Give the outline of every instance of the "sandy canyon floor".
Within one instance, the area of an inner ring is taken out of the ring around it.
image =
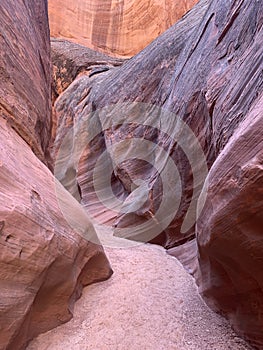
[[[89,286],[84,289],[82,298],[76,303],[73,320],[53,330],[41,335],[30,343],[27,350],[182,350],[239,350],[252,349],[233,332],[225,319],[211,311],[200,298],[193,280],[176,259],[166,254],[165,249],[152,245],[146,244],[130,248],[107,248],[106,251],[114,271],[112,278],[107,281]]]

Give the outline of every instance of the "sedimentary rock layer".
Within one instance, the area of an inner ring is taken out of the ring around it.
[[[51,39],[51,55],[53,66],[53,96],[52,100],[54,101],[73,81],[77,76],[83,74],[90,75],[98,73],[104,70],[105,71],[115,66],[119,66],[123,63],[123,59],[114,58],[80,45],[71,43],[68,41],[60,39]]]
[[[51,98],[50,81],[51,83],[50,66],[50,54],[49,31],[46,5],[46,1],[39,1],[31,7],[31,2],[25,2],[20,0],[15,2],[5,1],[1,1],[1,12],[0,19],[1,23],[0,32],[0,44],[1,48],[0,57],[0,77],[1,81],[0,90],[0,105],[1,117],[5,118],[8,122],[17,132],[30,146],[38,157],[43,161],[47,163],[49,160],[48,149],[51,127],[51,113],[50,115]]]
[[[188,243],[186,249],[191,249],[191,259],[187,259],[187,254],[179,254],[183,260],[187,260],[189,269],[198,274],[199,290],[209,303],[228,317],[235,329],[259,348],[263,346],[262,329],[262,277],[259,257],[263,254],[260,234],[262,206],[262,103],[263,83],[262,78],[263,2],[245,0],[241,1],[201,0],[185,17],[141,52],[121,66],[91,77],[84,75],[78,78],[60,95],[55,104],[55,109],[60,121],[53,150],[58,177],[97,221],[115,226],[115,234],[141,240],[153,241],[169,248],[180,245],[197,235],[197,245]],[[199,248],[199,268],[193,252]]]
[[[230,320],[236,330],[251,341],[261,350],[263,346],[263,322],[262,318],[263,306],[263,292],[262,288],[263,280],[263,263],[262,259],[263,249],[262,229],[263,225],[263,112],[263,93],[260,98],[252,106],[245,119],[240,125],[212,167],[207,180],[208,186],[208,196],[203,212],[197,223],[197,233],[199,248],[199,273],[198,280],[199,290],[208,303],[213,309],[222,311]]]
[[[41,333],[69,320],[72,316],[75,302],[80,296],[83,286],[110,277],[111,270],[88,217],[80,206],[64,188],[56,181],[51,173],[32,152],[28,145],[19,137],[3,118],[0,118],[1,135],[0,140],[1,157],[0,188],[1,197],[0,212],[0,256],[1,276],[0,287],[1,313],[0,320],[1,336],[0,345],[1,349],[23,349],[29,340]]]
[[[107,71],[115,66],[119,66],[123,63],[123,59],[113,58],[83,46],[60,39],[51,39],[51,56],[53,65],[52,70],[53,70],[52,91],[52,106],[60,94],[78,77],[82,75],[92,76]],[[53,107],[52,120],[52,134],[49,146],[52,149],[53,144],[58,122],[58,117],[55,109]]]
[[[82,0],[75,2],[69,0],[63,1],[59,0],[49,0],[49,15],[51,31],[51,36],[66,39],[112,55],[128,57],[134,55],[142,49],[159,35],[172,25],[198,1],[196,0],[152,0],[148,1],[134,0],[106,0],[102,1],[94,0]]]
[[[106,257],[88,217],[81,207],[69,193],[58,182],[44,163],[50,164],[48,148],[51,134],[51,78],[50,51],[46,1],[26,1],[18,0],[14,2],[1,0],[0,27],[1,48],[0,59],[0,74],[1,78],[0,93],[0,262],[0,349],[16,350],[24,349],[28,341],[40,333],[48,330],[71,319],[75,301],[80,297],[83,286],[109,277],[112,272]]]
[[[52,157],[56,157],[63,141],[63,146],[59,158],[53,160],[57,164],[56,174],[68,189],[78,198],[78,189],[81,193],[82,203],[96,219],[103,222],[114,219],[114,225],[121,228],[130,227],[130,225],[147,222],[149,218],[159,207],[159,199],[162,194],[160,177],[155,178],[154,167],[136,158],[129,163],[117,161],[111,180],[116,195],[124,199],[128,197],[134,182],[144,180],[151,184],[145,195],[146,205],[133,214],[123,215],[121,210],[107,210],[107,204],[100,199],[94,188],[94,168],[103,176],[112,172],[110,168],[106,170],[107,162],[103,162],[101,170],[97,161],[104,152],[107,144],[117,144],[120,140],[144,135],[154,145],[159,143],[163,145],[166,150],[166,156],[163,160],[167,159],[170,145],[176,135],[173,135],[174,114],[166,114],[168,132],[168,136],[158,130],[159,122],[158,106],[162,106],[166,100],[177,59],[180,53],[191,38],[194,28],[199,25],[209,3],[203,2],[192,12],[176,25],[161,36],[148,47],[135,57],[126,62],[122,66],[91,77],[84,75],[79,77],[60,95],[55,104],[55,110],[58,126]],[[191,198],[193,187],[190,179],[182,177],[183,185],[183,200],[178,211],[177,217],[172,211],[173,223],[162,229],[162,223],[158,223],[158,233],[155,232],[156,222],[147,229],[148,237],[141,239],[148,240],[156,237],[155,241],[167,246],[183,241],[194,234],[193,227],[187,228],[185,232],[181,234],[182,217],[186,214]],[[179,157],[182,163],[176,162],[181,170],[190,173],[189,162],[181,150],[177,148],[172,155],[173,159]],[[204,125],[204,130],[200,137],[203,143],[208,142],[210,133],[209,124],[205,121],[209,119],[207,111],[199,121],[200,125]],[[84,154],[77,160],[74,148],[75,141],[70,137],[74,135],[79,140],[77,148]],[[144,120],[138,120],[138,108],[134,102],[143,103],[143,109],[140,115]],[[78,128],[86,129],[91,142],[86,138],[81,137]],[[120,124],[118,118],[123,117],[130,126],[124,125],[119,128],[113,124]],[[205,107],[201,97],[196,94],[200,107],[196,113],[201,113],[200,109]],[[130,156],[129,152],[133,152],[133,147],[129,147],[125,154],[128,160]],[[138,201],[135,195],[127,201]],[[87,120],[91,125],[78,125]],[[68,130],[74,132],[68,135],[69,139],[65,140]],[[78,172],[78,183],[73,179]],[[153,106],[157,106],[156,110],[151,114]],[[149,125],[147,128],[143,125],[146,121]],[[190,100],[194,100],[189,90]],[[187,109],[184,102],[182,108]],[[108,112],[104,109],[110,106]],[[132,125],[133,121],[138,124]],[[201,186],[200,182],[196,187]]]

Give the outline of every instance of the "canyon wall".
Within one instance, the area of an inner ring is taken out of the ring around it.
[[[81,207],[75,200],[57,181],[46,165],[51,165],[49,151],[51,132],[51,66],[49,33],[46,1],[1,1],[0,26],[1,51],[0,56],[0,171],[0,302],[0,349],[23,350],[30,339],[72,318],[75,301],[80,297],[83,286],[109,277],[112,272],[106,257],[88,217]]]
[[[50,137],[51,123],[51,113],[50,68],[51,68],[50,55],[49,28],[47,18],[47,9],[44,1],[40,1],[31,8],[30,5],[24,5],[22,1],[8,3],[4,0],[1,4],[1,36],[0,75],[1,79],[0,94],[0,105],[1,117],[6,119],[8,123],[27,143],[38,157],[40,159],[45,162],[49,161],[48,146]]]
[[[262,74],[263,8],[262,2],[245,0],[239,1],[201,0],[187,15],[138,54],[118,67],[112,67],[97,74],[80,74],[59,96],[54,103],[54,112],[58,121],[55,140],[51,152],[57,176],[68,189],[98,223],[113,228],[115,236],[161,244],[180,257],[197,279],[200,293],[209,305],[226,316],[238,333],[260,349],[263,345],[262,330],[262,270],[260,257],[263,253],[262,236],[262,189],[263,185],[262,156],[262,101],[263,87]]]
[[[82,0],[73,2],[69,0],[64,1],[58,0],[49,0],[49,17],[52,37],[63,38],[86,46],[90,48],[116,56],[129,57],[140,51],[159,35],[172,25],[198,1],[196,0],[152,0],[148,1],[134,0],[106,0],[102,1],[92,0]]]
[[[236,331],[260,350],[263,346],[263,278],[262,274],[263,144],[263,81],[262,77],[263,33],[263,3],[255,0],[200,0],[190,12],[130,60],[114,59],[85,47],[62,40],[52,40],[53,80],[51,91],[51,63],[46,1],[5,1],[1,2],[0,107],[0,195],[0,251],[1,349],[23,349],[31,338],[70,319],[76,299],[80,297],[83,286],[108,278],[112,272],[91,221],[113,233],[107,244],[115,244],[114,238],[128,238],[130,242],[151,242],[161,244],[178,257],[195,276],[201,295],[211,308],[227,317]],[[92,37],[97,46],[100,38],[104,49],[119,55],[130,55],[129,51],[117,52],[121,40],[107,35],[120,27],[108,18],[122,22],[121,2],[94,6],[91,11],[75,4],[73,9],[67,11],[71,16],[75,12],[92,18],[95,25]],[[132,16],[141,23],[155,6],[151,5],[146,10],[140,9],[143,18]],[[137,42],[142,33],[138,31],[130,43]],[[135,3],[126,3],[132,12],[136,10]],[[161,8],[157,6],[154,11],[162,16]],[[117,16],[108,17],[113,8]],[[79,23],[87,23],[77,16]]]

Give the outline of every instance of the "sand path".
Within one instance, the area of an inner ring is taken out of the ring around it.
[[[252,349],[233,332],[228,324],[224,319],[207,308],[199,296],[192,277],[188,275],[176,259],[166,254],[163,248],[147,244],[127,249],[105,249],[114,270],[114,275],[108,281],[89,286],[84,289],[83,297],[76,303],[73,320],[53,330],[41,335],[30,343],[27,350],[145,350],[222,350],[228,349],[237,350]]]

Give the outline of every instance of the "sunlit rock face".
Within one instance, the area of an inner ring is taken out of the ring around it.
[[[49,0],[49,16],[50,20],[51,36],[62,38],[79,43],[91,48],[116,56],[130,57],[140,51],[159,35],[172,25],[198,1],[196,0],[108,0],[103,1],[99,0],[85,0],[73,1]]]

